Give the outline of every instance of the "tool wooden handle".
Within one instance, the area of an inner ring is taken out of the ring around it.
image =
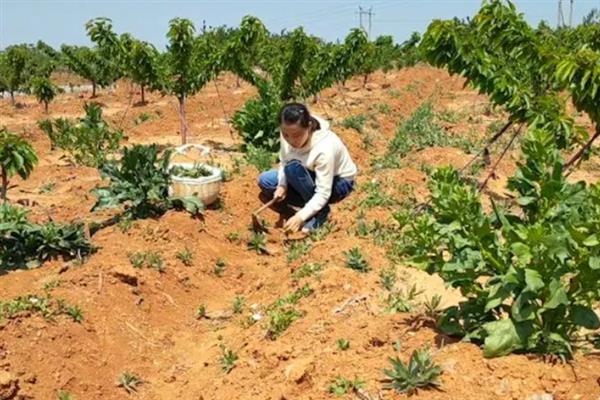
[[[276,200],[277,199],[273,198],[255,211],[254,212],[253,214],[256,215],[260,214],[263,211],[267,208],[273,205],[276,201]]]

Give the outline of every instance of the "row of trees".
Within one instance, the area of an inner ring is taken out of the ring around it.
[[[276,141],[273,131],[274,116],[283,101],[308,97],[331,85],[342,82],[355,75],[363,75],[365,84],[370,74],[381,67],[386,70],[415,63],[417,59],[415,50],[420,37],[416,33],[405,44],[397,45],[390,36],[383,36],[370,43],[362,30],[353,30],[342,43],[328,43],[316,37],[308,35],[300,28],[290,32],[271,34],[257,18],[245,17],[238,28],[219,27],[204,29],[199,34],[190,20],[177,18],[170,21],[167,34],[168,44],[166,50],[161,52],[151,44],[137,39],[128,33],[118,34],[114,32],[111,21],[105,18],[96,18],[86,24],[87,35],[93,43],[93,47],[63,45],[58,52],[40,41],[36,46],[24,45],[10,46],[0,54],[0,90],[9,92],[13,100],[15,91],[33,92],[46,107],[59,90],[49,79],[52,72],[59,68],[69,70],[91,83],[94,98],[98,87],[106,87],[122,77],[128,79],[141,87],[141,102],[145,103],[147,90],[159,92],[177,97],[181,119],[182,142],[186,142],[188,131],[185,115],[185,100],[197,92],[221,72],[230,71],[258,88],[259,98],[250,100],[233,119],[234,125],[248,141],[263,145]]]

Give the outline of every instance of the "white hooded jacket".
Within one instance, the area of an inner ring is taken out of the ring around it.
[[[316,190],[314,195],[297,214],[304,222],[319,211],[327,204],[332,192],[333,181],[334,177],[339,177],[354,181],[358,169],[352,160],[346,147],[337,135],[329,129],[330,123],[320,117],[312,116],[320,123],[320,129],[313,132],[309,143],[302,148],[293,148],[281,135],[280,140],[281,144],[280,157],[281,164],[278,173],[278,186],[288,187],[284,171],[285,164],[292,160],[298,160],[308,169],[315,172],[315,178]]]

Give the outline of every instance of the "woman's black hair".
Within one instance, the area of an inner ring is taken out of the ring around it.
[[[320,124],[316,119],[310,115],[308,108],[304,104],[298,103],[289,103],[284,106],[280,112],[279,118],[281,123],[290,124],[297,124],[304,128],[310,127],[312,122],[312,127],[315,129],[320,129]]]

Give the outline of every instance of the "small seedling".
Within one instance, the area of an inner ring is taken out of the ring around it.
[[[349,380],[345,378],[341,377],[337,377],[333,383],[329,386],[329,392],[337,396],[342,396],[348,393],[357,391],[359,389],[364,388],[365,382],[357,378],[353,380]]]
[[[55,189],[56,185],[56,183],[54,182],[48,182],[40,187],[39,192],[39,194],[43,194],[51,192]]]
[[[268,252],[266,245],[266,236],[262,233],[253,232],[251,237],[247,244],[249,249],[255,251],[259,254],[267,254]]]
[[[226,265],[225,261],[221,258],[218,258],[215,264],[214,271],[214,272],[217,277],[222,277],[226,267]]]
[[[391,313],[409,312],[413,310],[414,306],[414,302],[417,296],[423,292],[417,289],[416,285],[412,285],[407,291],[401,290],[390,292],[386,300],[387,306],[387,311]]]
[[[369,267],[368,263],[364,258],[358,247],[355,247],[344,253],[346,257],[346,266],[351,269],[364,273],[369,271]]]
[[[62,284],[62,280],[58,279],[56,279],[45,283],[43,287],[44,291],[48,292],[49,291],[58,287]]]
[[[350,342],[348,340],[344,339],[338,339],[336,342],[338,349],[342,351],[348,350],[350,346]]]
[[[131,218],[124,217],[120,219],[117,225],[121,231],[122,232],[124,233],[129,231],[133,226],[133,219]]]
[[[268,321],[267,336],[274,340],[278,337],[296,320],[302,316],[301,313],[291,306],[280,306],[282,307],[277,307],[272,310],[267,312]]]
[[[71,306],[66,309],[66,314],[71,317],[74,321],[80,323],[83,321],[84,317],[83,318],[83,313],[80,307],[76,306]]]
[[[311,249],[311,245],[310,241],[303,240],[301,241],[293,241],[288,248],[288,262],[292,262],[308,254]]]
[[[436,294],[431,297],[426,299],[423,304],[425,311],[425,315],[437,321],[441,313],[441,306],[440,308],[442,297]]]
[[[393,368],[392,370],[383,370],[389,382],[385,387],[395,390],[400,393],[405,393],[410,395],[416,393],[419,388],[436,387],[440,385],[438,379],[442,372],[441,368],[434,364],[427,349],[422,350],[414,350],[407,365],[398,358],[389,358]]]
[[[147,254],[146,263],[147,261],[147,266],[158,271],[159,272],[164,272],[164,262],[162,258],[158,253],[151,252]]]
[[[229,232],[226,237],[228,241],[229,241],[232,243],[239,243],[241,239],[240,236],[241,235],[237,232]]]
[[[353,129],[362,134],[364,130],[364,126],[367,120],[367,116],[366,116],[362,114],[358,114],[360,115],[356,115],[345,118],[342,122],[342,125],[344,128]]]
[[[388,104],[384,103],[380,103],[382,104],[377,104],[376,107],[377,111],[381,113],[386,115],[391,113],[391,108]]]
[[[371,181],[366,183],[361,186],[361,192],[366,193],[366,197],[360,201],[359,206],[363,207],[368,209],[376,207],[390,207],[396,205],[397,201],[393,197],[386,193],[381,190],[383,186],[379,182],[375,181]]]
[[[130,253],[128,256],[130,262],[134,268],[143,268],[145,261],[145,254],[140,252],[136,252],[134,253]]]
[[[292,279],[297,280],[314,275],[323,270],[323,264],[319,263],[311,263],[303,265],[292,273]]]
[[[394,287],[397,281],[396,270],[393,266],[390,266],[389,268],[381,270],[380,275],[379,273],[380,282],[384,289],[391,291]]]
[[[230,349],[226,348],[222,343],[220,346],[222,351],[222,355],[220,359],[221,367],[224,373],[227,374],[231,372],[235,366],[239,358],[237,354]]]
[[[233,311],[235,314],[239,314],[242,313],[245,304],[245,300],[243,296],[236,296],[233,303]]]
[[[128,254],[128,257],[130,262],[134,268],[141,268],[145,267],[154,269],[161,273],[165,271],[164,265],[164,261],[161,255],[157,253],[148,251],[149,252],[136,252]]]
[[[61,390],[57,394],[58,400],[75,400],[75,398],[69,392]]]
[[[191,266],[193,261],[193,254],[186,246],[186,248],[180,251],[176,254],[176,256],[183,264],[187,266]]]
[[[197,319],[201,319],[206,317],[207,313],[207,308],[205,304],[202,304],[198,306],[196,310],[196,314],[195,314]]]
[[[310,233],[310,239],[314,242],[318,242],[323,240],[332,232],[334,227],[330,222],[326,222],[325,224]]]
[[[134,374],[129,372],[124,372],[119,376],[118,381],[118,385],[126,390],[130,394],[136,392],[139,385],[142,384],[142,380]]]

